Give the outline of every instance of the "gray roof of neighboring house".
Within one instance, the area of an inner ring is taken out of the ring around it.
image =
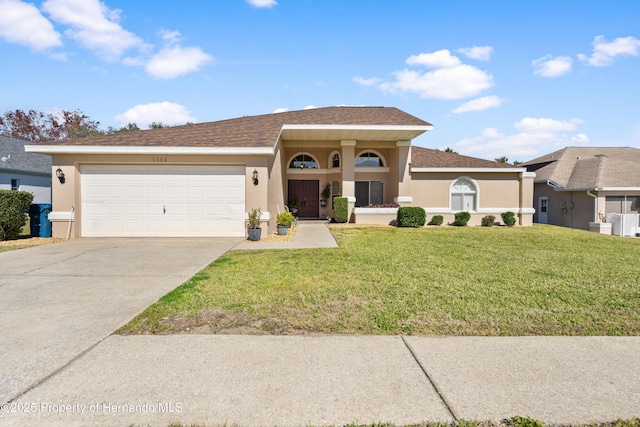
[[[521,168],[521,166],[516,166],[503,163],[466,156],[454,153],[447,152],[416,146],[412,146],[411,157],[411,168],[420,168]]]
[[[244,117],[219,121],[113,134],[74,139],[37,144],[41,146],[52,145],[125,146],[202,147],[273,147],[278,141],[283,125],[390,126],[408,126],[416,127],[431,126],[431,124],[393,107],[326,107],[312,109]]]
[[[537,172],[535,182],[546,182],[550,180],[567,189],[589,189],[610,187],[640,187],[640,149],[628,147],[568,147],[523,163],[528,170]]]
[[[2,135],[0,135],[0,171],[10,171],[31,173],[44,174],[50,175],[52,163],[51,156],[47,155],[30,153],[25,152],[24,146],[32,144],[32,142]]]

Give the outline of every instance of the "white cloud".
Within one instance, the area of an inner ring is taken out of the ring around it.
[[[270,8],[278,4],[275,0],[247,0],[247,3],[257,8]]]
[[[0,0],[0,36],[9,42],[16,43],[27,46],[36,51],[41,51],[56,47],[62,46],[61,35],[54,28],[50,21],[47,20],[34,5],[17,0]]]
[[[580,119],[572,119],[568,121],[563,121],[546,118],[536,118],[526,117],[515,123],[513,125],[515,129],[525,132],[538,133],[566,131],[572,131],[577,130],[578,126],[585,123]]]
[[[190,122],[197,122],[197,118],[191,116],[187,108],[182,105],[165,101],[165,102],[142,104],[137,105],[131,108],[122,114],[116,116],[115,119],[124,125],[130,123],[136,123],[141,129],[145,129],[153,122],[161,122],[166,125],[181,125]]]
[[[413,55],[406,59],[406,64],[411,65],[421,65],[430,68],[447,68],[459,66],[462,62],[455,56],[451,55],[450,50],[444,49],[431,53],[421,53],[417,55]]]
[[[382,91],[394,94],[407,93],[415,93],[426,99],[432,99],[453,100],[474,97],[494,85],[492,75],[476,67],[461,63],[460,59],[452,55],[449,50],[444,49],[431,53],[422,53],[410,56],[405,62],[409,65],[422,66],[435,69],[427,72],[405,69],[392,72],[395,80],[389,81],[375,77],[365,79],[358,76],[353,78],[354,82],[364,86],[376,86]]]
[[[42,5],[43,10],[49,14],[54,21],[71,27],[65,31],[65,35],[76,40],[85,47],[93,51],[104,60],[109,61],[119,60],[123,53],[134,48],[143,49],[147,47],[138,36],[122,28],[118,23],[121,11],[116,9],[108,9],[104,4],[97,0],[46,0]]]
[[[382,82],[383,80],[379,78],[374,78],[376,77],[366,79],[360,76],[355,76],[354,78],[353,76],[353,81],[363,86],[374,86]]]
[[[318,108],[314,105],[306,105],[308,106],[304,107],[304,110],[314,109]]]
[[[179,31],[173,30],[175,31],[169,30],[161,30],[159,33],[160,35],[163,39],[169,45],[173,45],[177,43],[182,39],[181,34]]]
[[[152,76],[161,79],[171,79],[197,71],[205,64],[214,60],[212,56],[208,54],[198,47],[188,47],[174,46],[163,49],[151,57],[145,67],[147,73]]]
[[[281,113],[289,111],[289,108],[287,107],[281,107],[283,108],[278,108],[273,111],[272,113]]]
[[[531,62],[534,68],[534,74],[544,77],[553,78],[567,74],[571,71],[573,62],[572,58],[565,56],[552,57],[551,55],[547,55]]]
[[[475,67],[467,65],[461,65],[451,68],[443,68],[425,73],[404,69],[393,73],[396,80],[392,82],[383,82],[378,86],[384,91],[392,93],[411,92],[419,94],[422,98],[430,99],[454,100],[472,97],[493,86],[493,79],[491,75]]]
[[[589,143],[589,137],[583,133],[575,133],[583,122],[580,118],[567,121],[544,118],[533,118],[527,117],[513,124],[517,132],[512,134],[505,134],[494,128],[486,128],[478,136],[463,139],[450,146],[462,154],[480,157],[492,160],[500,156],[506,156],[511,160],[526,161],[546,153],[571,145],[585,145]]]
[[[470,58],[483,61],[489,61],[494,48],[490,46],[474,46],[470,48],[461,48],[456,51]]]
[[[505,100],[496,96],[486,96],[469,101],[461,105],[452,111],[452,113],[457,114],[468,112],[477,111],[481,111],[492,108],[496,108],[500,106]]]
[[[595,37],[592,43],[593,47],[593,51],[590,57],[579,53],[578,58],[590,65],[601,67],[610,65],[613,63],[616,56],[623,55],[638,56],[640,53],[640,40],[633,37],[616,38],[613,42],[606,42],[604,36],[600,35]]]

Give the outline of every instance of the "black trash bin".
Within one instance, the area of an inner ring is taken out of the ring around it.
[[[32,237],[38,237],[47,238],[52,236],[52,227],[48,215],[51,212],[52,206],[51,204],[32,204],[29,209],[30,223],[30,233]]]

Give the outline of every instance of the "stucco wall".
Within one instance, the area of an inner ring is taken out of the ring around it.
[[[545,183],[536,183],[534,187],[534,203],[537,209],[540,197],[548,197],[548,224],[580,229],[589,230],[589,222],[594,222],[594,198],[590,196],[584,191],[556,191]],[[537,211],[534,217],[534,222],[541,222]]]

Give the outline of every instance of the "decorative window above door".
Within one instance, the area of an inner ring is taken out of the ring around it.
[[[319,165],[316,159],[312,155],[302,153],[295,156],[291,161],[288,168],[295,169],[318,169]]]

